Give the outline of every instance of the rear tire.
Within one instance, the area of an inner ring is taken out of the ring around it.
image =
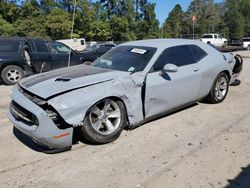
[[[229,86],[229,79],[226,73],[225,72],[221,72],[216,78],[211,89],[209,94],[206,99],[207,99],[207,101],[213,104],[221,103],[226,97],[228,92]]]
[[[6,85],[13,85],[15,84],[24,77],[24,71],[21,67],[14,65],[10,65],[6,67],[2,70],[1,75],[1,77],[3,81]]]
[[[84,61],[83,64],[87,65],[91,65],[92,61]]]
[[[127,121],[126,118],[126,112],[124,104],[120,101],[107,98],[106,98],[92,106],[89,110],[84,120],[84,124],[81,128],[80,131],[80,135],[85,139],[95,144],[102,144],[111,142],[115,140],[119,137],[125,126]]]

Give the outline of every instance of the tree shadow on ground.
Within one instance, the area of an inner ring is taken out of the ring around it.
[[[229,184],[229,185],[225,187],[228,188],[250,188],[250,165],[249,165],[246,167],[242,168],[242,172],[234,179],[232,180],[228,180]]]

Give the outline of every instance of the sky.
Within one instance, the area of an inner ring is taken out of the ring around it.
[[[162,24],[168,16],[169,12],[174,8],[176,4],[180,4],[184,12],[185,11],[186,11],[188,7],[192,1],[193,0],[150,0],[150,2],[155,3],[156,3],[156,10],[155,10],[158,21],[159,20],[161,26]],[[213,2],[221,2],[224,0],[216,0]]]

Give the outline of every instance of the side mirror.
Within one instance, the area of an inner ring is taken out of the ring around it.
[[[176,65],[172,64],[166,64],[163,68],[163,73],[172,72],[177,72],[178,71],[178,67]]]

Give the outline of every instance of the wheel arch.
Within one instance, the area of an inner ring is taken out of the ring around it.
[[[224,70],[220,72],[219,73],[218,75],[224,72],[227,76],[230,82],[231,77],[230,72],[228,70]]]
[[[2,70],[7,67],[12,65],[17,66],[21,68],[25,71],[25,69],[24,65],[20,64],[22,63],[17,62],[13,61],[15,62],[7,62],[3,63],[0,67],[0,75],[2,71]]]
[[[125,125],[125,129],[129,124],[130,126],[130,120],[129,122],[127,107],[126,103],[121,97],[115,96],[105,96],[107,97],[102,97],[104,98],[100,99],[92,105],[87,109],[85,114],[84,115],[84,119],[89,112],[92,107],[98,103],[105,99],[111,99],[115,101],[119,101],[123,103],[125,110],[125,114],[126,112],[125,117],[126,115],[127,124]]]

